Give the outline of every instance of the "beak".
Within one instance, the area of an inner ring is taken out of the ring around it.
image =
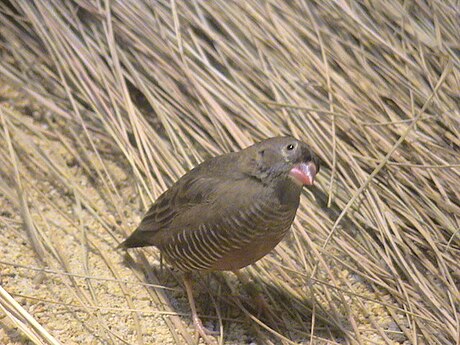
[[[297,184],[302,185],[313,185],[315,177],[318,171],[317,165],[314,162],[310,161],[311,162],[297,164],[290,170],[289,175]]]

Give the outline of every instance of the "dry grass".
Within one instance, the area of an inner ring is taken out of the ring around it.
[[[460,23],[460,6],[454,1],[361,2],[357,1],[121,1],[59,0],[0,3],[0,75],[3,82],[0,109],[0,219],[2,254],[0,283],[4,286],[0,299],[5,335],[12,342],[15,327],[22,330],[25,339],[38,343],[194,343],[186,323],[191,320],[175,273],[158,274],[158,252],[145,249],[125,258],[113,249],[134,227],[144,209],[181,174],[208,156],[238,149],[265,137],[289,133],[311,144],[324,162],[316,191],[305,193],[290,237],[274,253],[247,270],[284,323],[275,327],[258,319],[241,301],[230,296],[234,282],[225,275],[212,275],[209,291],[201,289],[199,305],[224,328],[222,343],[238,343],[242,333],[266,343],[355,344],[460,344],[460,201]]]

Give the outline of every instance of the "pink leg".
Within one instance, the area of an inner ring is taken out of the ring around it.
[[[207,344],[216,344],[207,335],[218,335],[219,332],[209,330],[203,326],[202,322],[197,313],[194,299],[193,295],[191,275],[187,272],[184,276],[184,283],[187,295],[191,310],[192,314],[192,320],[195,328],[197,332],[203,339]]]

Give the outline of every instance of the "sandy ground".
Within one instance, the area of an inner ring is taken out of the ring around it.
[[[138,317],[144,344],[176,344],[175,340],[163,316],[154,307],[146,285],[147,279],[142,272],[133,272],[123,252],[114,250],[114,241],[92,214],[69,200],[70,191],[61,190],[49,177],[37,175],[35,171],[25,168],[26,181],[34,185],[34,189],[28,189],[27,194],[30,209],[36,226],[57,253],[45,253],[49,260],[45,266],[35,255],[23,226],[17,205],[11,204],[6,196],[0,195],[0,207],[2,219],[0,240],[1,262],[1,285],[63,344],[97,344],[109,342],[118,343],[134,343],[138,341],[135,322]],[[101,209],[107,212],[104,217],[113,218],[96,186],[82,172],[66,149],[57,141],[50,143],[32,135],[35,144],[42,147],[54,160],[59,161],[81,191]],[[157,253],[153,248],[141,252],[150,254],[148,259],[155,272],[161,274],[161,284],[175,289],[164,293],[174,313],[183,314],[176,322],[185,321],[190,326],[188,304],[177,274],[166,268],[161,272]],[[104,162],[109,168],[120,192],[128,202],[126,206],[128,233],[138,223],[142,212],[136,192],[123,169],[115,161],[116,157],[104,157]],[[5,99],[9,99],[3,105],[13,108],[19,116],[27,116],[25,112],[32,112],[30,121],[46,128],[41,121],[46,112],[30,103],[5,84],[2,90]],[[226,326],[227,343],[251,343],[248,331],[241,327],[241,314],[236,307],[227,310],[225,317],[237,318],[237,323]],[[27,343],[19,331],[3,315],[0,333],[0,344]],[[129,312],[123,289],[129,294],[136,312]],[[197,295],[197,302],[206,305],[209,297],[202,293]],[[114,282],[112,271],[122,280],[129,282],[122,288],[118,282]],[[90,242],[99,252],[89,249],[84,243]],[[76,215],[79,224],[73,223]],[[90,154],[90,159],[98,160]],[[211,315],[216,314],[208,308]],[[192,334],[193,328],[187,330]]]
[[[117,245],[112,234],[120,241],[123,237],[119,227],[113,232],[113,225],[122,224],[128,234],[141,218],[142,207],[131,178],[126,172],[117,153],[107,153],[103,158],[121,195],[119,206],[123,208],[126,219],[114,219],[97,178],[92,181],[59,140],[45,139],[42,134],[27,130],[28,136],[23,140],[32,140],[73,182],[73,188],[64,188],[62,182],[34,168],[36,158],[31,150],[30,157],[25,156],[28,147],[25,142],[23,150],[18,150],[21,163],[22,180],[32,218],[45,246],[44,261],[39,260],[32,248],[26,232],[23,227],[18,205],[0,193],[0,284],[62,344],[120,344],[124,343],[169,344],[183,343],[184,339],[176,327],[183,324],[189,337],[193,336],[187,300],[178,275],[167,268],[160,270],[158,254],[154,248],[138,252],[146,255],[149,265],[143,264],[141,255],[126,256],[113,248]],[[213,317],[207,320],[207,326],[217,327],[215,302],[224,321],[225,344],[259,344],[270,339],[274,343],[279,343],[280,339],[274,338],[254,321],[249,320],[235,303],[248,297],[230,274],[215,274],[207,277],[197,277],[201,282],[196,290],[197,300],[201,313]],[[3,83],[0,89],[2,105],[11,109],[24,120],[46,131],[47,125],[44,119],[49,113],[25,99],[22,95]],[[359,322],[360,329],[370,328],[366,343],[381,343],[383,339],[369,327],[372,320],[391,330],[395,325],[379,305],[368,302],[366,306],[367,312]],[[26,344],[30,343],[4,314],[0,313],[0,344]],[[304,335],[289,330],[289,319],[282,313],[287,326],[278,331],[297,343],[309,343],[310,315],[305,315]],[[312,344],[345,343],[343,337],[325,330],[322,335],[320,330],[314,333],[327,340],[314,340]],[[354,276],[344,271],[358,292],[371,298],[375,296]],[[82,206],[79,195],[85,196],[99,213]],[[146,285],[157,281],[172,290],[154,288]],[[261,261],[260,267],[268,269],[272,261],[268,258]],[[241,298],[234,297],[226,281],[233,285]],[[280,290],[280,299],[289,299],[289,295]],[[97,161],[97,157],[89,152],[87,159]],[[10,186],[12,181],[6,176],[0,175]],[[141,329],[141,338],[136,332]]]

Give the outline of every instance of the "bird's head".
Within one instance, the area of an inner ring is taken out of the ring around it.
[[[280,178],[292,180],[297,186],[312,185],[316,175],[319,172],[320,166],[319,158],[313,153],[308,145],[292,137],[287,136],[285,137],[276,137],[265,140],[250,147],[247,150],[249,158],[250,172],[251,175],[265,183],[269,183]]]

